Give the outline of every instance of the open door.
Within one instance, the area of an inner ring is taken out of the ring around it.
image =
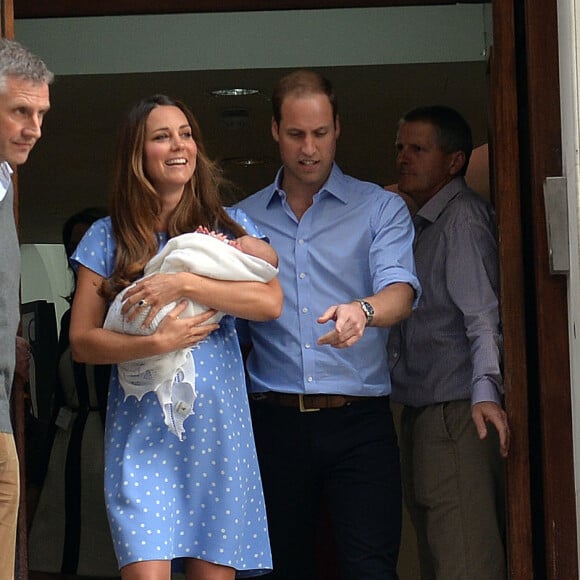
[[[550,275],[543,192],[545,177],[561,175],[561,152],[558,65],[557,0],[493,0],[493,24],[494,44],[491,62],[491,129],[494,200],[499,221],[502,316],[504,333],[506,405],[512,428],[513,444],[507,466],[508,488],[507,499],[509,577],[519,579],[546,578],[553,580],[578,578],[571,414],[567,299],[566,277]]]
[[[515,69],[515,18],[512,0],[495,0],[493,4],[493,20],[494,40],[490,61],[490,157],[493,201],[498,216],[501,310],[504,338],[504,361],[505,403],[511,426],[512,444],[507,462],[507,479],[506,510],[508,530],[508,569],[512,578],[534,578],[532,556],[532,527],[531,523],[528,421],[528,407],[524,294],[524,279],[520,188],[517,89]]]
[[[526,263],[528,284],[533,284],[533,302],[529,300],[528,319],[528,349],[535,349],[528,356],[529,395],[535,398],[529,409],[535,413],[530,424],[530,437],[534,439],[531,457],[541,455],[541,468],[538,472],[538,482],[532,481],[531,495],[543,509],[543,544],[533,551],[545,553],[546,578],[550,580],[578,578],[578,547],[576,533],[576,508],[574,482],[571,403],[570,348],[568,335],[567,278],[563,275],[550,275],[547,233],[543,189],[545,178],[562,175],[562,160],[558,41],[557,0],[527,0],[513,3],[520,12],[519,21],[524,32],[516,48],[518,62],[519,108],[526,113],[520,116],[520,147],[522,164],[521,196],[525,222],[523,255]]]

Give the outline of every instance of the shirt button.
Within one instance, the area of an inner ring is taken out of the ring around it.
[[[309,383],[313,382],[313,377],[311,376],[310,375],[307,379],[307,380]]]
[[[302,310],[303,313],[307,313],[309,309],[307,307],[303,307]]]
[[[306,276],[307,275],[303,272],[302,271],[299,275],[300,280],[301,279],[304,279]]]
[[[305,346],[306,349],[309,349],[311,347],[310,343],[306,343]]]
[[[298,241],[299,245],[304,245],[304,243],[305,243],[303,239],[299,239]]]

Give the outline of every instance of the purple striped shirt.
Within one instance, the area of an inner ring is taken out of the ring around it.
[[[394,400],[409,406],[418,407],[453,400],[471,400],[472,404],[484,401],[500,402],[503,389],[501,370],[502,341],[498,299],[498,260],[494,211],[490,204],[467,187],[463,177],[457,177],[442,189],[418,211],[415,218],[416,226],[415,257],[417,274],[423,290],[417,309],[400,327],[400,332],[393,332],[389,347]]]

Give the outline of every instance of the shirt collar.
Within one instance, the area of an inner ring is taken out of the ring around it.
[[[344,175],[336,163],[334,163],[330,174],[327,180],[314,197],[319,197],[321,193],[325,192],[346,204],[348,201],[348,189],[344,184]],[[277,195],[282,198],[286,198],[286,193],[282,187],[282,183],[284,167],[281,167],[278,171],[268,198],[267,201],[267,205],[269,205],[276,194]]]
[[[451,181],[440,190],[415,213],[417,215],[432,223],[436,221],[449,203],[460,191],[467,189],[467,185],[463,176],[458,176]]]
[[[0,163],[0,201],[3,200],[11,184],[11,177],[13,170],[7,161]]]

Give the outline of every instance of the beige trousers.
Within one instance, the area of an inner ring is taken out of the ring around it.
[[[493,425],[488,424],[488,437],[483,441],[479,439],[471,415],[470,401],[453,401],[416,409],[405,406],[401,420],[401,453],[403,484],[405,502],[416,531],[422,580],[506,580],[506,572],[504,516],[504,465],[499,453],[498,437]]]
[[[13,435],[9,433],[0,433],[0,580],[14,580],[16,535],[19,498],[19,464]]]

